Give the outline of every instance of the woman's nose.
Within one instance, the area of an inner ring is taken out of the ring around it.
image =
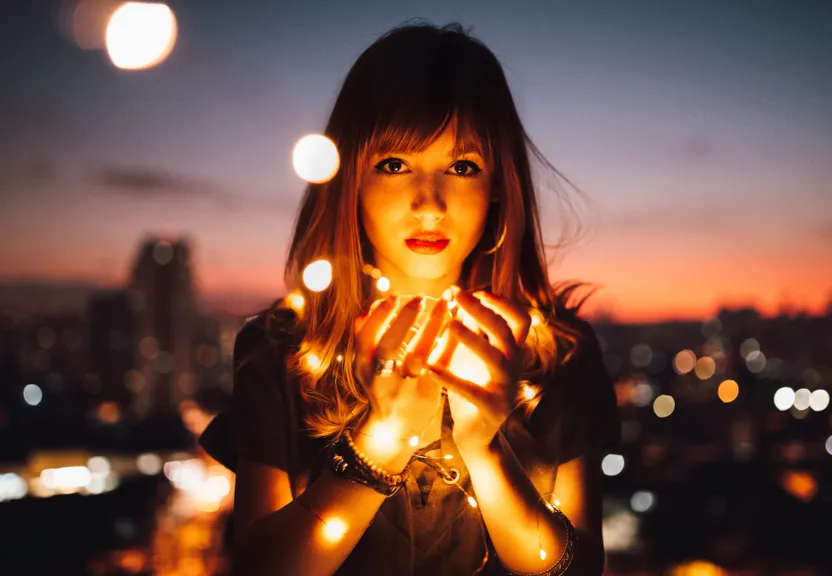
[[[439,220],[443,219],[447,208],[440,185],[436,178],[426,178],[419,182],[412,203],[412,209],[414,216],[423,220],[428,219]]]

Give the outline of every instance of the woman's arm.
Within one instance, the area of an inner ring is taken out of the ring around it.
[[[550,512],[509,445],[499,434],[488,449],[460,449],[469,471],[478,504],[496,552],[503,564],[514,571],[537,573],[555,565],[564,550],[567,530],[558,517]],[[560,503],[559,508],[572,522],[579,535],[569,573],[587,575],[599,575],[603,572],[604,559],[601,531],[601,493],[598,457],[585,455],[559,466],[555,485],[553,491]],[[541,558],[541,547],[545,553],[545,558]]]
[[[370,488],[341,479],[327,470],[297,498],[293,501],[287,471],[241,458],[238,464],[235,494],[235,547],[234,556],[235,572],[246,575],[289,574],[300,576],[333,574],[352,551],[375,516],[385,498]],[[402,470],[406,465],[411,455],[403,453],[387,459],[373,452],[371,446],[363,445],[357,438],[356,443],[365,454],[387,470]]]

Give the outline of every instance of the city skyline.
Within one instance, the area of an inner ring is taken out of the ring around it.
[[[305,3],[170,3],[179,21],[179,40],[169,59],[156,69],[134,72],[116,71],[101,52],[83,51],[61,35],[52,12],[59,2],[21,3],[9,11],[21,24],[0,40],[8,56],[0,67],[10,82],[0,100],[0,192],[4,205],[0,221],[6,240],[0,250],[0,281],[79,281],[113,286],[125,283],[137,243],[144,234],[167,230],[186,233],[196,243],[195,266],[200,293],[276,296],[283,292],[282,268],[295,209],[304,185],[291,169],[291,147],[300,136],[322,129],[339,84],[352,61],[379,33],[418,15],[438,23],[459,20],[501,57],[530,135],[550,161],[591,197],[595,207],[581,213],[592,232],[551,271],[553,279],[582,279],[602,287],[590,304],[625,322],[710,317],[722,306],[751,306],[773,315],[784,301],[815,314],[824,311],[832,295],[832,270],[821,262],[832,261],[832,196],[829,192],[832,118],[823,102],[832,101],[832,79],[825,73],[832,59],[832,7],[827,3],[676,3],[672,8],[656,2],[610,3],[512,3],[511,7],[469,2],[365,3],[316,11]],[[542,219],[550,240],[556,239],[557,213],[544,197]]]

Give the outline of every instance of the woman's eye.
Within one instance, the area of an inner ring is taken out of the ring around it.
[[[473,176],[477,174],[483,170],[475,163],[471,161],[465,161],[460,161],[455,163],[452,167],[454,174],[464,177],[468,177]]]
[[[375,165],[376,171],[383,174],[394,174],[401,173],[405,167],[405,166],[402,160],[395,158],[389,158],[381,161]]]

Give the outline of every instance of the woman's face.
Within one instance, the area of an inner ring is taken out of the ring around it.
[[[458,280],[463,263],[481,238],[490,203],[492,172],[478,152],[454,154],[455,140],[452,124],[425,151],[409,154],[396,152],[371,157],[362,177],[359,194],[360,218],[373,249],[376,266],[390,279],[394,291],[427,293],[440,291]]]

